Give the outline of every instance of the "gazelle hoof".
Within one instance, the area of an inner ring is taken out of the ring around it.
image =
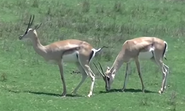
[[[65,98],[67,96],[65,95],[61,95],[61,98]]]
[[[77,93],[73,91],[73,92],[70,93],[73,95],[77,95]]]
[[[145,93],[145,90],[143,88],[142,92]]]
[[[121,89],[121,92],[125,92],[125,89]]]
[[[158,91],[160,95],[161,94],[164,92],[160,90]]]
[[[92,95],[93,94],[88,94],[88,97],[91,97]]]
[[[62,93],[61,97],[66,97],[66,93]]]

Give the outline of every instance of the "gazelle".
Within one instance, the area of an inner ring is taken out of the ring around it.
[[[62,96],[66,96],[66,86],[64,77],[63,72],[63,62],[71,62],[76,64],[82,74],[82,78],[80,82],[75,89],[74,88],[73,94],[76,94],[77,91],[82,84],[89,75],[91,79],[91,83],[90,90],[88,96],[89,98],[92,94],[95,81],[95,75],[91,69],[89,64],[92,59],[94,58],[97,53],[101,51],[104,46],[101,48],[97,49],[93,48],[90,44],[84,41],[79,40],[71,39],[55,42],[51,44],[44,46],[41,44],[36,31],[41,25],[37,25],[33,28],[30,27],[32,26],[34,19],[34,15],[32,16],[30,16],[29,22],[26,30],[24,34],[19,37],[20,40],[26,39],[30,39],[32,42],[34,50],[47,61],[54,61],[58,66],[60,71],[62,83],[63,83],[63,91]]]
[[[98,70],[102,76],[105,82],[105,85],[106,91],[109,91],[111,87],[111,83],[112,84],[115,77],[116,73],[122,65],[124,63],[126,63],[126,70],[124,84],[122,90],[123,91],[125,90],[126,86],[127,79],[128,75],[128,71],[130,66],[130,61],[133,60],[134,60],[137,67],[137,69],[142,86],[142,91],[144,92],[145,89],[144,86],[142,77],[141,72],[139,60],[142,59],[149,59],[155,62],[159,67],[162,72],[163,76],[161,88],[159,91],[160,94],[163,93],[166,88],[167,74],[168,76],[169,71],[169,67],[163,63],[163,58],[165,58],[165,54],[167,50],[168,46],[166,41],[160,39],[155,37],[140,37],[134,39],[128,40],[124,42],[121,50],[117,56],[111,68],[107,67],[107,69],[105,73],[103,71],[101,64],[99,63],[101,70],[102,71]],[[96,68],[98,67],[95,64]]]

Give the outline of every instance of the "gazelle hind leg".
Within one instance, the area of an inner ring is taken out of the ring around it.
[[[169,67],[168,66],[164,64],[163,59],[163,55],[160,50],[155,50],[154,53],[154,59],[156,63],[159,67],[161,71],[163,76],[162,77],[161,89],[157,92],[159,92],[159,94],[163,93],[166,87],[167,76],[168,76],[169,71]]]
[[[169,67],[165,64],[164,63],[165,72],[168,73],[169,73]]]
[[[86,57],[82,56],[82,58],[79,54],[79,61],[82,67],[88,76],[90,76],[91,80],[91,85],[90,90],[88,96],[89,98],[91,96],[93,91],[95,80],[95,75],[91,69],[89,65],[89,62],[85,59],[84,58]],[[87,59],[88,59],[88,58],[87,57]]]
[[[91,96],[94,88],[95,79],[95,75],[91,69],[89,65],[85,65],[86,69],[87,67],[87,72],[88,72],[91,79],[91,85],[90,90],[88,96],[89,98]]]
[[[80,71],[82,75],[82,78],[80,82],[77,86],[72,92],[72,94],[76,95],[76,93],[79,88],[86,79],[87,78],[87,74],[86,73],[82,67],[80,63],[77,63],[77,66]]]
[[[167,65],[164,64],[162,60],[158,60],[160,61],[156,61],[160,68],[163,75],[162,80],[161,89],[159,91],[160,94],[163,93],[166,87],[166,82],[167,78],[168,70],[169,69]]]
[[[169,67],[165,64],[163,62],[164,67],[163,67],[165,71],[166,75],[165,83],[164,88],[165,90],[167,85],[167,80],[169,73]]]

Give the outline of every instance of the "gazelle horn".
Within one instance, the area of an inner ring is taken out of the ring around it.
[[[99,64],[102,71],[100,71],[95,63],[93,63],[96,68],[103,78],[105,77],[105,73],[104,75],[103,70],[100,64],[99,62]]]

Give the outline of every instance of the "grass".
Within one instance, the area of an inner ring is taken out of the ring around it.
[[[53,110],[57,111],[61,110],[76,111],[86,110],[91,111],[123,111],[121,110],[132,111],[134,110],[141,111],[147,110],[154,111],[158,110],[163,111],[183,111],[185,107],[185,82],[185,78],[183,68],[185,67],[184,62],[185,58],[183,49],[185,46],[184,42],[185,30],[185,15],[184,0],[126,0],[122,1],[116,0],[95,0],[91,1],[85,0],[56,0],[51,2],[50,0],[36,0],[30,1],[26,0],[1,0],[0,7],[1,7],[0,14],[0,59],[1,63],[0,74],[0,111],[48,111]],[[132,63],[132,73],[129,79],[126,93],[118,91],[122,88],[123,82],[125,65],[119,70],[112,87],[115,91],[108,93],[104,93],[104,82],[98,74],[96,76],[96,82],[94,90],[94,95],[90,98],[85,97],[89,91],[90,83],[90,79],[87,79],[78,92],[79,96],[74,97],[69,94],[77,85],[81,76],[78,74],[71,74],[71,72],[77,68],[72,64],[65,64],[65,77],[67,85],[68,96],[65,98],[61,98],[62,86],[59,73],[57,66],[46,63],[40,56],[36,55],[31,45],[18,40],[19,35],[24,33],[30,14],[36,15],[35,24],[42,22],[43,24],[38,31],[39,37],[44,45],[60,40],[71,38],[81,39],[87,41],[97,48],[104,45],[109,46],[109,49],[105,49],[102,54],[95,58],[94,61],[99,61],[103,64],[104,68],[111,65],[125,40],[141,36],[156,36],[167,41],[169,46],[169,50],[167,54],[167,61],[164,62],[170,67],[170,74],[168,80],[168,87],[165,93],[161,95],[157,93],[160,87],[162,74],[152,62],[142,61],[142,66],[143,78],[147,93],[140,92],[141,86],[134,63]]]

